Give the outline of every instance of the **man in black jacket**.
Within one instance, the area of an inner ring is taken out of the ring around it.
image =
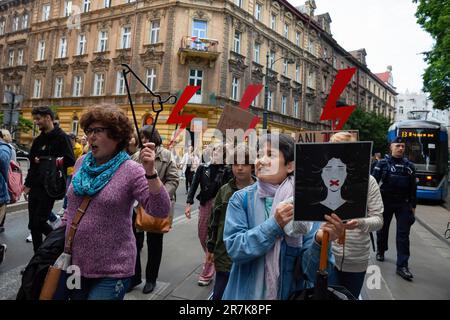
[[[50,196],[45,188],[46,174],[49,165],[54,165],[62,169],[63,174],[66,174],[67,168],[74,165],[75,159],[70,139],[58,125],[54,125],[54,115],[52,111],[49,107],[34,107],[32,111],[33,120],[42,133],[34,140],[29,154],[30,166],[24,185],[24,194],[28,199],[29,221],[29,228],[31,231],[34,252],[36,252],[42,242],[42,234],[46,235],[52,231],[52,227],[46,223],[50,214],[56,198]]]

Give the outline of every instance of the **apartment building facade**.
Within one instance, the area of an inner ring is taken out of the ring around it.
[[[31,107],[39,105],[55,105],[60,125],[68,132],[83,134],[78,127],[79,118],[87,106],[99,103],[113,103],[121,106],[130,113],[125,83],[121,72],[123,63],[128,64],[149,88],[164,98],[173,95],[179,96],[187,85],[200,85],[201,89],[192,98],[181,113],[196,115],[192,124],[199,121],[209,128],[215,128],[224,106],[228,104],[238,105],[247,86],[254,83],[267,83],[268,127],[287,132],[330,128],[329,122],[320,122],[319,117],[338,70],[356,66],[357,72],[341,97],[349,104],[354,104],[368,111],[374,111],[393,118],[396,91],[384,83],[369,70],[365,62],[365,49],[347,53],[332,37],[329,14],[314,16],[315,1],[307,1],[302,8],[294,8],[288,1],[258,0],[179,0],[137,0],[82,0],[62,1],[50,0],[20,1],[0,1],[0,49],[1,75],[0,96],[4,96],[4,91],[15,90],[23,96],[22,112],[25,117],[30,117]],[[134,79],[130,77],[130,88],[140,123],[151,123],[153,114],[151,106],[152,96]],[[164,124],[174,106],[167,104],[159,119],[160,129],[166,144],[177,126]],[[262,119],[265,105],[264,89],[249,108]],[[14,29],[17,15],[20,21],[27,21],[26,28]],[[25,143],[31,141],[32,134],[20,136]],[[23,49],[21,65],[18,60],[20,49]],[[2,34],[1,21],[5,21]]]
[[[425,119],[430,121],[434,121],[442,124],[447,128],[449,124],[449,110],[439,110],[433,108],[433,103],[425,93],[407,92],[398,94],[397,100],[396,109],[397,110],[395,120],[398,121],[414,119]]]

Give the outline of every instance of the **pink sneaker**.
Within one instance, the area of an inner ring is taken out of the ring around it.
[[[213,280],[215,272],[214,264],[211,262],[205,262],[203,265],[203,269],[199,277],[198,284],[200,286],[208,286],[211,282]]]

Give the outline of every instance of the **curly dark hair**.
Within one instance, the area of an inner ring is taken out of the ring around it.
[[[121,151],[128,147],[129,142],[133,134],[133,128],[131,123],[125,112],[115,105],[111,104],[101,104],[97,105],[94,105],[88,108],[87,112],[82,115],[80,121],[80,125],[83,130],[87,129],[93,122],[99,122],[106,127],[108,127],[107,134],[108,138],[118,141],[117,152]]]

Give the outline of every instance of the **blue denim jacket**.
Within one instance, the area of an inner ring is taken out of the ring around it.
[[[11,157],[11,147],[7,144],[0,140],[0,204],[4,204],[9,202],[10,198],[7,185],[8,173]]]
[[[273,246],[277,237],[283,235],[283,231],[277,223],[273,216],[261,223],[257,222],[257,212],[264,212],[264,201],[257,196],[257,183],[238,191],[230,198],[227,211],[224,232],[224,241],[229,255],[233,262],[228,283],[223,296],[223,300],[255,300],[264,299],[264,283],[265,255]],[[281,244],[280,259],[280,270],[278,299],[287,299],[292,292],[307,287],[313,286],[320,259],[320,247],[314,240],[314,236],[321,223],[315,223],[310,232],[303,237],[303,246],[299,248],[289,247],[283,239]],[[300,277],[295,279],[295,265],[301,266]],[[331,250],[328,257],[331,258]]]

